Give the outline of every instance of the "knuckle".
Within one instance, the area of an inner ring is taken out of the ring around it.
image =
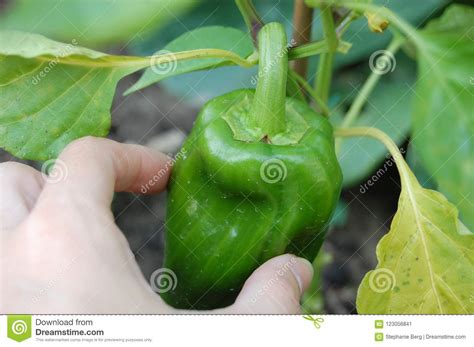
[[[21,192],[29,196],[33,196],[40,191],[42,184],[42,180],[40,172],[33,168],[27,165],[15,162],[7,162],[3,163],[0,163],[0,186],[4,188],[9,187],[17,192]]]
[[[106,140],[91,136],[87,136],[80,138],[73,141],[66,146],[62,153],[62,156],[67,155],[77,156],[84,155],[89,155],[98,151],[98,147]]]

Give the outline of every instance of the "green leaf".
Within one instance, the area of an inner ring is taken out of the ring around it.
[[[410,132],[411,120],[410,116],[411,112],[410,106],[413,95],[410,89],[414,82],[415,63],[399,53],[394,61],[393,71],[382,76],[375,89],[369,97],[365,107],[352,126],[363,126],[376,127],[389,134],[394,141],[399,145],[403,144]],[[380,143],[363,137],[361,138],[347,138],[341,139],[341,146],[338,152],[338,159],[343,172],[343,183],[345,187],[352,186],[367,178],[372,173],[378,169],[383,161],[388,158],[386,148]],[[351,95],[355,96],[367,74],[360,68],[355,71],[340,72],[335,80],[334,91],[335,98],[342,100],[335,108],[335,113],[330,119],[336,127],[342,122],[342,111],[348,108],[352,101]],[[383,175],[389,167],[390,161],[377,171],[376,176]]]
[[[357,303],[358,312],[362,314],[469,314],[474,312],[474,303],[471,296],[474,291],[474,234],[469,233],[459,221],[457,210],[441,193],[422,188],[406,164],[402,176],[402,189],[396,214],[392,222],[389,233],[382,238],[377,247],[378,266],[366,274],[358,290]]]
[[[474,132],[474,82],[472,76],[472,63],[474,55],[474,32],[472,28],[474,21],[474,7],[454,5],[448,8],[440,18],[430,22],[414,41],[417,47],[418,63],[418,78],[413,113],[413,146],[428,171],[435,179],[441,192],[445,193],[449,200],[454,202],[460,211],[461,218],[470,230],[474,228],[474,216],[473,212],[474,198],[474,144],[473,140]]]
[[[248,57],[253,51],[253,44],[249,35],[240,30],[228,27],[216,26],[209,26],[196,29],[185,33],[174,40],[157,53],[165,53],[210,48],[230,51],[244,58]],[[159,66],[147,69],[136,84],[126,91],[126,95],[169,77],[194,71],[209,69],[231,64],[230,62],[219,58],[207,58],[209,59],[190,60],[177,62],[172,60],[168,65]]]
[[[39,35],[19,32],[0,32],[0,103],[2,107],[0,111],[0,146],[19,158],[42,160],[56,157],[66,144],[77,138],[88,135],[104,136],[108,133],[110,125],[110,107],[118,79],[138,69],[136,62],[144,58],[114,56],[73,45],[56,42]]]
[[[38,33],[55,39],[69,42],[73,39],[86,46],[127,42],[135,37],[140,37],[147,34],[150,30],[161,27],[169,21],[174,20],[199,2],[192,0],[116,0],[112,1],[82,0],[16,0],[7,9],[0,18],[0,30],[18,30]]]

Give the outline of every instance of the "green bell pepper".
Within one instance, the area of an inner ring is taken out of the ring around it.
[[[175,288],[160,295],[166,302],[177,308],[212,309],[232,304],[247,278],[260,265],[271,258],[284,253],[292,253],[312,261],[318,252],[340,193],[342,176],[335,154],[332,127],[326,118],[314,112],[305,102],[286,97],[286,84],[288,64],[286,35],[280,23],[269,23],[259,32],[259,68],[257,89],[237,90],[209,101],[202,110],[173,168],[169,191],[166,226],[164,267],[172,270],[178,279]]]

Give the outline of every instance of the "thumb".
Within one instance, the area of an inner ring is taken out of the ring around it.
[[[246,282],[240,294],[232,308],[236,313],[285,314],[296,314],[300,313],[300,297],[310,284],[313,274],[313,268],[310,262],[305,259],[297,257],[293,255],[287,254],[269,260],[258,268],[250,277]]]

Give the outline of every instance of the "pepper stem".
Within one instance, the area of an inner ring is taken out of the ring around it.
[[[288,50],[286,34],[283,27],[280,23],[274,22],[266,25],[261,29],[258,36],[259,56],[258,83],[250,111],[250,115],[263,134],[262,138],[270,139],[275,135],[285,131],[286,127],[286,118],[285,113],[288,58]]]

